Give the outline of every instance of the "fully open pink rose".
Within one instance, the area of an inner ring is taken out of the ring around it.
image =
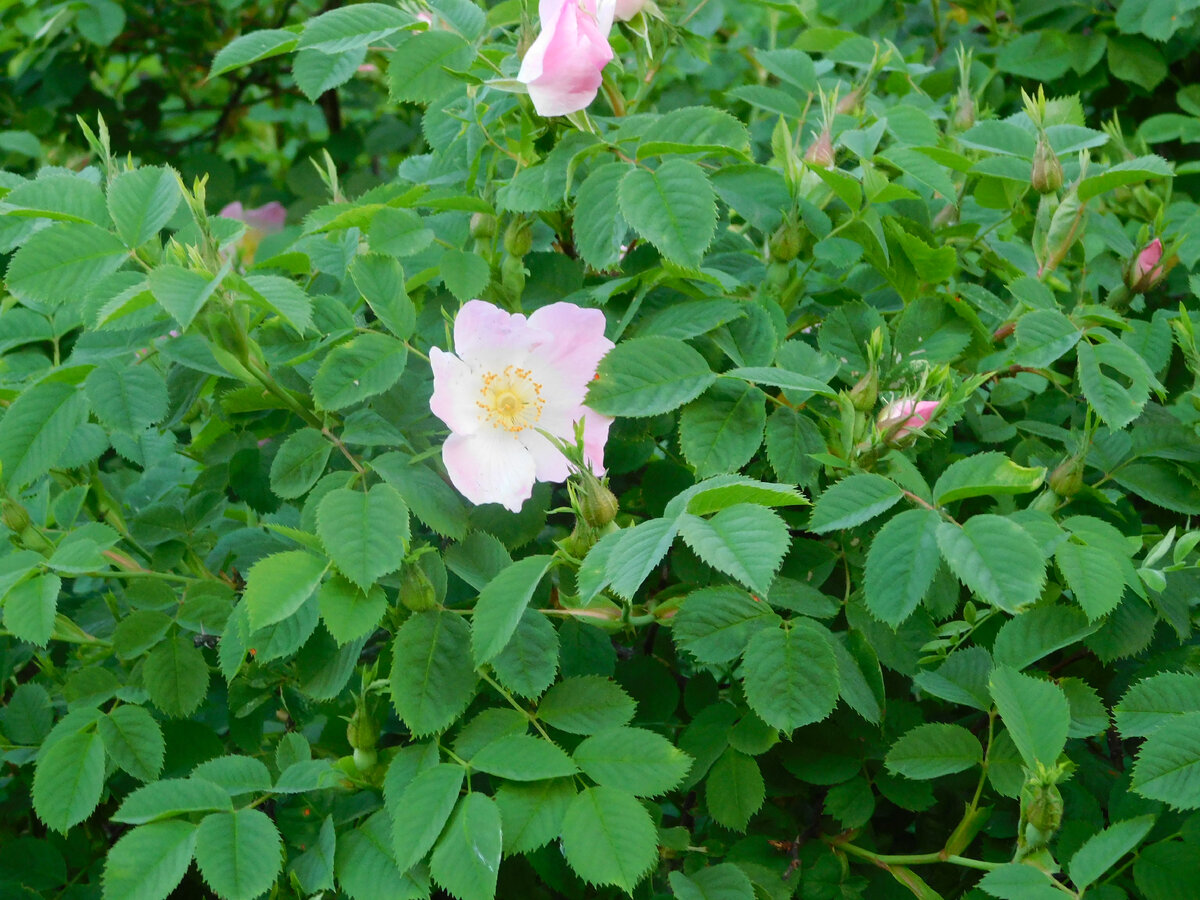
[[[573,444],[575,423],[583,420],[585,459],[596,474],[603,474],[603,449],[612,420],[582,406],[587,387],[595,375],[599,361],[614,345],[604,335],[605,318],[600,311],[562,302],[541,308],[528,317],[510,314],[488,303],[474,299],[463,306],[454,323],[455,354],[432,348],[429,356],[435,384],[429,407],[453,432],[443,446],[443,459],[454,486],[474,504],[498,502],[516,513],[531,495],[535,481],[563,482],[570,473],[567,459],[538,429]]]
[[[616,0],[615,9],[615,19],[619,21],[628,21],[635,17],[643,8],[646,4],[647,0]]]
[[[524,57],[517,78],[527,85],[531,99],[538,114],[546,117],[568,114],[586,108],[594,99],[602,81],[601,71],[614,55],[607,38],[614,18],[616,0],[539,0],[539,17],[542,30]]]
[[[881,412],[877,421],[878,428],[892,441],[898,441],[923,428],[929,423],[940,404],[936,401],[917,401],[911,398],[903,398],[887,404]]]

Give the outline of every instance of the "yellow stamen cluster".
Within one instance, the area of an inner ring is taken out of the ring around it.
[[[516,433],[531,427],[539,420],[545,403],[542,393],[543,385],[533,380],[531,370],[509,365],[500,373],[487,372],[482,376],[481,399],[476,402],[481,411],[481,419],[491,422],[493,427]]]

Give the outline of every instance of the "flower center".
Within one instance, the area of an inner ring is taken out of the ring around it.
[[[488,372],[483,375],[480,396],[477,405],[481,410],[481,419],[490,422],[493,427],[516,433],[531,427],[539,420],[544,404],[541,384],[533,380],[530,370],[509,365],[500,373]]]

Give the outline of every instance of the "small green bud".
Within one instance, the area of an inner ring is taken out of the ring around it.
[[[353,761],[355,766],[358,771],[364,773],[369,771],[376,766],[378,759],[378,755],[375,749],[364,750],[356,748],[353,752]]]
[[[799,224],[789,216],[772,235],[769,241],[769,248],[771,259],[786,262],[796,258],[803,246],[803,234]]]
[[[470,236],[477,239],[484,239],[492,237],[496,232],[497,224],[497,220],[495,216],[487,213],[477,212],[472,215],[470,222]]]
[[[521,218],[514,218],[507,227],[504,236],[504,249],[513,257],[520,258],[525,256],[532,248],[533,239],[532,230],[532,225],[528,220]]]
[[[849,396],[855,409],[861,412],[870,412],[874,409],[878,396],[879,379],[876,370],[873,368],[865,375],[851,388]]]
[[[588,525],[595,529],[603,528],[613,521],[619,509],[618,500],[609,488],[593,476],[588,476],[584,481],[578,496],[579,514]]]
[[[1056,784],[1030,780],[1022,788],[1021,797],[1023,813],[1027,824],[1037,830],[1033,837],[1042,839],[1029,842],[1035,846],[1043,844],[1061,827],[1063,811],[1063,800],[1059,789]]]
[[[6,498],[0,506],[0,521],[12,531],[19,535],[23,533],[31,524],[31,520],[25,508],[15,501]]]
[[[1033,160],[1031,180],[1031,185],[1038,193],[1045,194],[1056,192],[1063,186],[1063,173],[1061,163],[1051,147],[1044,131],[1039,136]]]
[[[407,563],[404,568],[399,595],[400,600],[405,607],[415,612],[426,611],[436,608],[438,604],[435,588],[420,565],[413,563]]]
[[[1064,460],[1054,469],[1049,478],[1048,483],[1051,489],[1060,496],[1069,497],[1077,493],[1083,487],[1083,459],[1071,457]]]

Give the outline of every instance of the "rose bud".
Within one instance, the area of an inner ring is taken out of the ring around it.
[[[1038,193],[1045,194],[1056,192],[1063,186],[1063,173],[1061,163],[1051,147],[1043,131],[1039,136],[1033,160],[1032,168],[1031,185]]]
[[[889,442],[899,442],[928,425],[940,405],[938,401],[917,401],[911,398],[904,398],[889,403],[881,412],[877,420],[877,426]]]
[[[1125,283],[1131,292],[1138,294],[1145,293],[1159,284],[1174,265],[1175,258],[1164,261],[1164,249],[1161,239],[1155,238],[1135,255],[1127,267],[1125,273]]]

